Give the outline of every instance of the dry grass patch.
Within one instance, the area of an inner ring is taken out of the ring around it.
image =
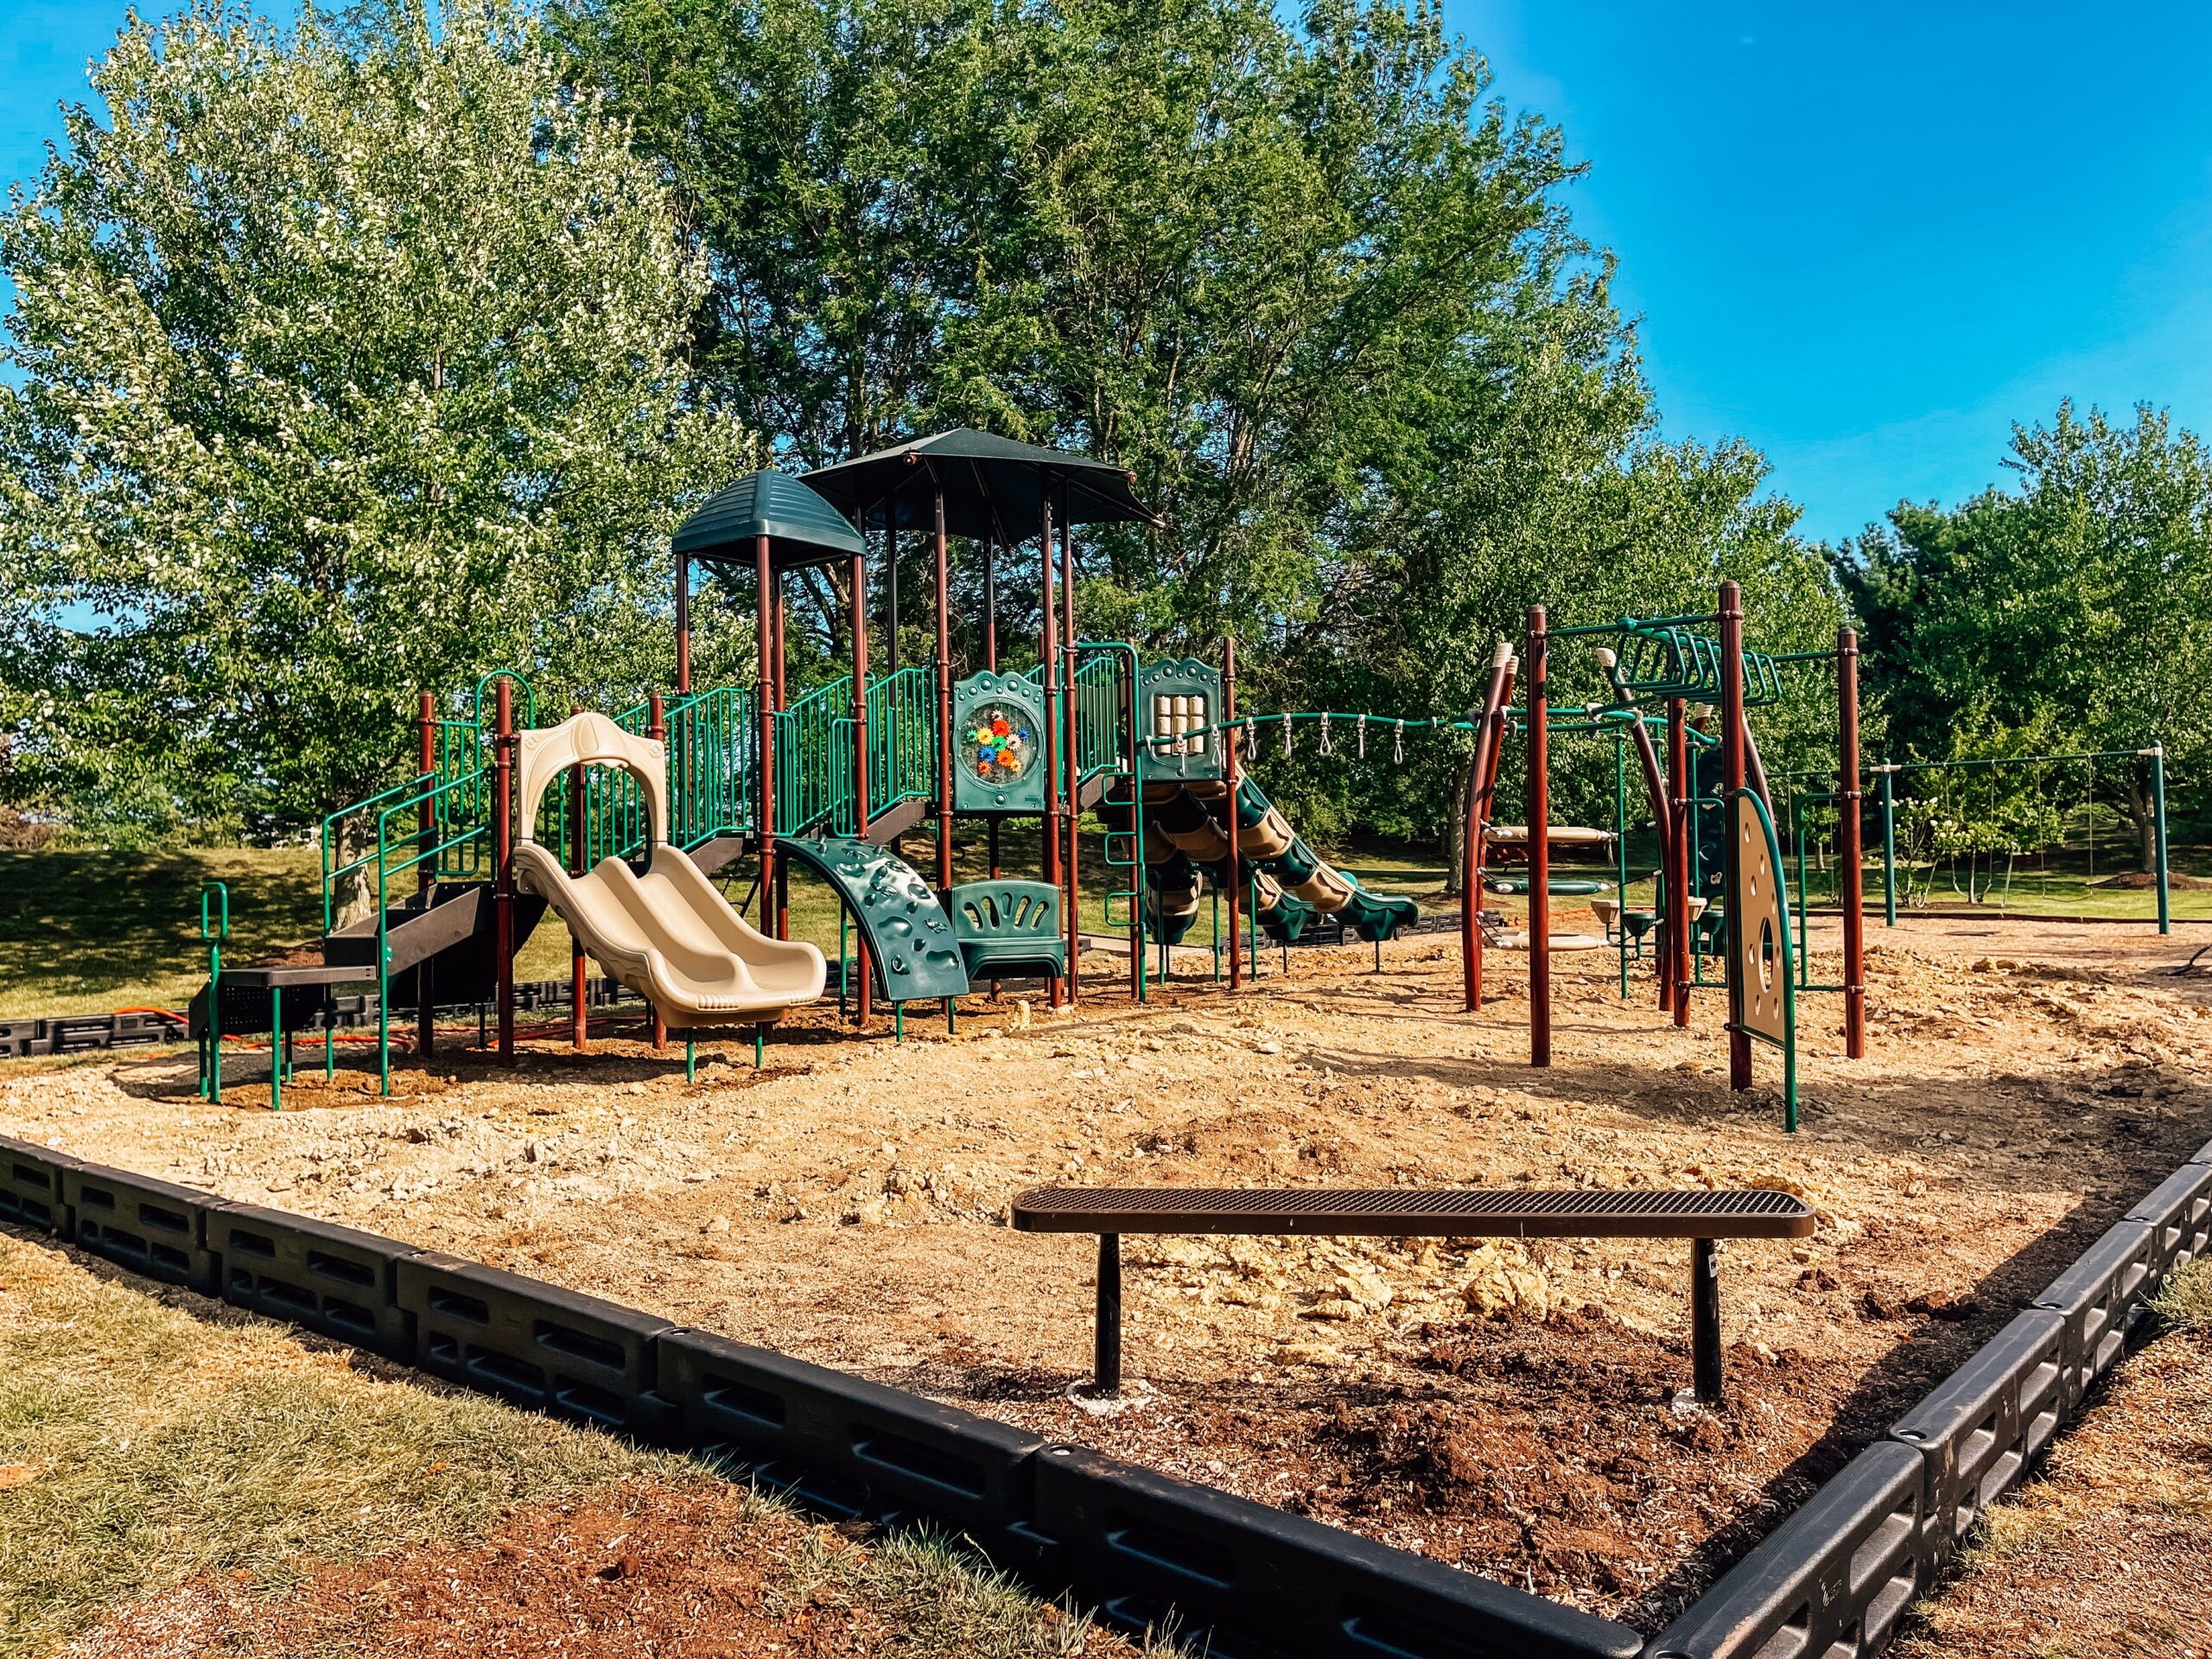
[[[611,1633],[633,1625],[639,1596],[679,1609],[699,1604],[734,1571],[755,1588],[752,1616],[804,1628],[836,1607],[854,1640],[836,1651],[1027,1656],[1135,1652],[1078,1618],[1045,1605],[944,1541],[899,1536],[861,1548],[772,1501],[709,1478],[697,1463],[528,1415],[327,1345],[306,1346],[285,1329],[175,1292],[158,1297],[57,1250],[0,1233],[0,1659],[74,1651],[104,1654],[414,1652],[385,1630],[376,1608],[415,1592],[421,1636],[433,1646],[451,1636],[470,1651],[536,1651],[558,1630],[516,1622],[512,1593],[495,1596],[506,1620],[493,1630],[464,1598],[454,1563],[473,1560],[503,1591],[523,1560],[567,1583],[594,1525],[666,1536],[668,1516],[690,1516],[689,1548],[663,1550],[654,1573],[569,1613],[607,1620],[608,1641],[573,1652],[626,1653]]]
[[[2155,1655],[2164,1659],[2207,1659],[2212,1649],[2203,1611],[2212,1605],[2212,1261],[2179,1274],[2156,1305],[2171,1328],[2144,1351],[2124,1361],[2084,1420],[2056,1446],[2040,1477],[1993,1509],[1956,1580],[1919,1610],[1919,1623],[1897,1645],[1898,1659],[1970,1659],[2034,1654],[2041,1659],[2104,1659]]]

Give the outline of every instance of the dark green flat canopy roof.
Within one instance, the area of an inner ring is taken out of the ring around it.
[[[1011,545],[1038,535],[1042,507],[1049,490],[1056,521],[1072,523],[1131,522],[1156,524],[1159,518],[1133,495],[1134,474],[1110,463],[965,428],[939,433],[809,473],[804,482],[855,523],[881,524],[888,512],[899,528],[931,528],[934,523],[933,495],[943,487],[948,533],[977,539],[995,535]]]
[[[849,522],[804,481],[772,469],[748,474],[711,497],[684,521],[671,540],[672,551],[702,561],[754,564],[759,537],[769,537],[772,560],[779,569],[862,554],[865,546]]]

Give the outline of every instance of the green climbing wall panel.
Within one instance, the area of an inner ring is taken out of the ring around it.
[[[828,836],[806,836],[778,842],[779,854],[802,861],[832,884],[856,924],[874,958],[875,988],[887,1000],[894,1002],[963,995],[970,988],[954,931],[932,888],[919,873],[885,849],[856,840]]]
[[[1137,702],[1144,778],[1181,781],[1217,779],[1224,776],[1224,734],[1202,731],[1223,718],[1221,677],[1217,670],[1197,658],[1165,659],[1145,667],[1138,676]]]

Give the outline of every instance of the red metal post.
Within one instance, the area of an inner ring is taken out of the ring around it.
[[[573,874],[582,875],[587,869],[588,842],[586,825],[587,779],[585,767],[580,763],[570,768],[569,784],[570,832],[570,867]],[[572,935],[571,977],[571,1039],[574,1051],[585,1052],[588,1046],[587,1002],[587,957]],[[571,702],[570,716],[582,712],[580,704]]]
[[[944,488],[941,480],[937,482],[933,494],[937,645],[937,690],[938,872],[941,901],[949,914],[951,909],[950,892],[953,886],[953,766],[948,559]]]
[[[1673,984],[1672,1006],[1675,1027],[1686,1027],[1688,1023],[1692,974],[1689,902],[1690,838],[1694,833],[1688,799],[1692,788],[1688,759],[1687,708],[1684,699],[1675,697],[1668,701],[1669,780],[1669,831],[1663,841],[1663,855],[1667,860],[1666,938],[1662,948],[1666,975]]]
[[[516,1063],[514,1025],[514,893],[512,861],[514,804],[513,795],[514,741],[512,679],[503,676],[497,683],[495,699],[494,767],[495,938],[498,1016],[498,1049],[500,1064],[511,1066]]]
[[[759,851],[760,915],[763,932],[772,931],[771,916],[776,873],[775,826],[777,789],[774,757],[778,637],[778,578],[772,569],[771,538],[765,534],[756,538],[756,628],[757,647],[756,700],[759,749],[753,827]]]
[[[1730,1087],[1738,1091],[1751,1087],[1751,1065],[1749,1035],[1733,1026],[1734,994],[1742,955],[1735,944],[1745,921],[1735,902],[1734,873],[1738,853],[1734,835],[1725,833],[1729,807],[1726,804],[1745,784],[1747,772],[1744,686],[1743,615],[1739,585],[1732,581],[1720,583],[1719,603],[1721,691],[1720,721],[1724,806],[1724,869],[1729,875],[1724,885],[1727,912],[1726,919],[1730,944],[1726,958],[1732,1020],[1729,1032]]]
[[[983,633],[984,668],[995,675],[998,671],[995,621],[995,558],[998,548],[998,536],[995,529],[984,540],[983,600],[984,613]],[[1001,820],[995,813],[988,819],[988,854],[989,878],[995,880],[1001,877]]]
[[[421,808],[417,858],[417,888],[427,906],[435,881],[437,840],[436,820],[436,742],[435,702],[431,693],[423,692],[418,697],[418,775],[425,779],[425,796]],[[435,1040],[435,985],[433,960],[426,959],[416,966],[418,1050],[426,1060],[433,1054]]]
[[[854,813],[856,838],[865,842],[868,836],[868,752],[866,695],[868,672],[866,607],[865,555],[854,554],[849,569],[853,690],[851,709],[854,736]],[[859,1026],[865,1031],[872,1014],[872,960],[868,946],[856,928],[855,944],[856,1014]],[[896,533],[890,526],[894,514],[892,503],[885,502],[887,543]]]
[[[1847,1056],[1862,1058],[1866,1048],[1866,990],[1865,975],[1865,935],[1858,672],[1859,650],[1856,631],[1847,626],[1839,629],[1838,651],[1840,849],[1844,946],[1845,1024]]]
[[[1467,1012],[1479,1008],[1481,938],[1478,925],[1480,845],[1486,784],[1486,768],[1495,723],[1501,718],[1502,696],[1512,659],[1510,645],[1501,640],[1494,654],[1493,665],[1475,736],[1475,745],[1463,807],[1461,923],[1464,999]]]
[[[782,574],[772,572],[774,595],[772,657],[772,720],[766,724],[763,753],[773,755],[775,734],[774,715],[779,715],[786,705],[785,600]],[[788,940],[788,871],[779,860],[776,870],[775,920],[774,937]],[[774,836],[776,798],[770,785],[773,776],[764,781],[764,798],[766,803],[766,833]]]
[[[1528,737],[1527,834],[1528,837],[1529,988],[1532,1066],[1548,1067],[1551,1058],[1548,868],[1548,807],[1546,613],[1541,605],[1529,607],[1524,659]]]
[[[1079,996],[1080,906],[1080,738],[1072,526],[1066,515],[1064,499],[1061,531],[1062,664],[1066,791],[1065,867],[1067,893],[1065,912],[1068,957],[1066,982],[1071,1003]]]
[[[1052,513],[1049,491],[1042,492],[1040,530],[1041,600],[1039,681],[1045,709],[1042,760],[1045,770],[1045,813],[1043,829],[1042,880],[1056,887],[1061,885],[1059,861],[1060,842],[1058,715],[1055,682],[1058,637],[1054,562]],[[1050,1005],[1058,1008],[1065,995],[1062,981],[1055,978],[1050,988]]]
[[[664,700],[662,695],[655,694],[649,697],[649,724],[647,735],[652,741],[666,742]],[[652,1048],[658,1052],[664,1047],[667,1037],[666,1021],[658,1007],[652,1010],[648,1021],[648,1033]],[[651,856],[653,849],[649,846],[647,855]]]
[[[677,639],[677,690],[679,696],[688,695],[690,689],[690,634],[689,617],[690,588],[690,556],[686,553],[677,555],[676,573],[675,601]]]
[[[1482,779],[1477,799],[1485,824],[1493,814],[1497,779],[1502,766],[1503,751],[1510,724],[1509,710],[1517,682],[1517,659],[1508,652],[1505,672],[1498,686],[1496,718],[1490,724],[1484,749],[1477,756]],[[1471,963],[1472,1010],[1481,1007],[1485,953],[1478,918]],[[1486,861],[1487,838],[1478,836],[1473,848],[1474,859],[1471,880],[1478,896]]]
[[[1230,914],[1230,986],[1232,992],[1241,988],[1243,959],[1242,938],[1243,884],[1239,864],[1240,818],[1239,807],[1239,733],[1232,727],[1236,718],[1236,653],[1233,636],[1224,640],[1222,735],[1224,744],[1224,773],[1226,784],[1226,848],[1224,877]]]

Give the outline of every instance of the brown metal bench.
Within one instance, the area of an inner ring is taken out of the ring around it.
[[[1617,1190],[1043,1188],[1025,1192],[1012,1203],[1012,1224],[1026,1231],[1093,1233],[1099,1236],[1094,1386],[1109,1394],[1121,1387],[1122,1234],[1685,1238],[1692,1240],[1693,1372],[1697,1399],[1715,1405],[1724,1397],[1716,1239],[1802,1237],[1814,1232],[1816,1217],[1802,1199],[1785,1192],[1764,1190],[1620,1191]]]

